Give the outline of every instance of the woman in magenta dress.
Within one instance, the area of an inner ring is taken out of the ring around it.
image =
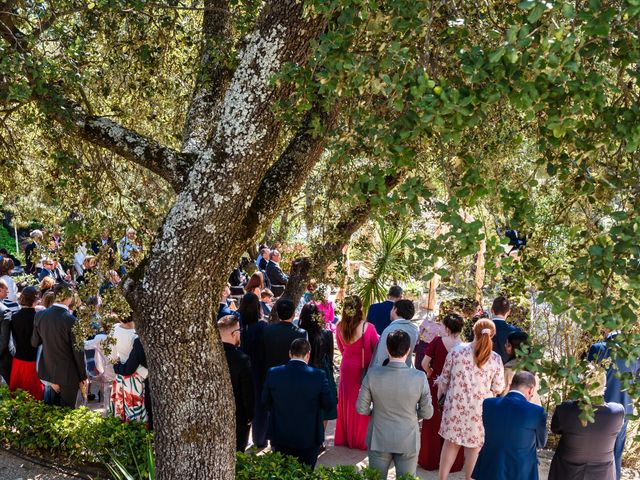
[[[423,468],[430,471],[439,469],[441,450],[445,440],[438,434],[441,421],[441,413],[437,403],[437,385],[435,381],[442,372],[448,353],[461,343],[460,335],[464,324],[464,319],[459,314],[451,312],[445,315],[442,321],[444,331],[442,336],[437,336],[427,345],[421,367],[427,374],[434,411],[433,417],[422,422],[421,437],[421,444],[418,461],[419,465]],[[465,461],[462,448],[459,452],[451,471],[456,472],[462,470]]]
[[[355,406],[360,387],[363,368],[368,367],[379,338],[374,326],[365,320],[362,310],[362,302],[358,296],[350,296],[345,299],[342,318],[337,327],[337,343],[342,356],[338,394],[338,415],[336,423],[335,444],[357,449],[366,450],[365,438],[370,417],[357,414]]]
[[[336,327],[334,323],[335,314],[333,302],[329,300],[329,294],[328,287],[324,285],[319,285],[314,293],[315,304],[325,319],[326,324],[325,329],[335,333]]]

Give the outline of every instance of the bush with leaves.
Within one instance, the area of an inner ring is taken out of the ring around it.
[[[25,392],[19,391],[11,394],[4,385],[0,390],[0,438],[4,445],[29,454],[51,457],[60,462],[81,465],[102,463],[108,458],[115,458],[128,469],[145,461],[145,445],[152,441],[153,434],[138,422],[124,423],[114,417],[104,417],[99,413],[86,408],[70,409],[45,405],[43,402],[35,401]]]

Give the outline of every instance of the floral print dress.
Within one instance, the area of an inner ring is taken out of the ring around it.
[[[446,395],[439,434],[445,439],[455,444],[470,448],[477,448],[482,446],[484,442],[484,429],[482,419],[482,411],[483,401],[500,393],[504,388],[504,376],[502,360],[497,353],[492,352],[488,361],[480,369],[475,362],[472,344],[462,344],[451,351],[448,355],[441,375],[438,380],[440,391],[446,391]]]

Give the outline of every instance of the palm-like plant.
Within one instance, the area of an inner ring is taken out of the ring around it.
[[[135,470],[130,470],[120,461],[111,454],[111,462],[106,465],[114,480],[155,480],[155,463],[153,446],[150,441],[147,445],[143,464],[139,464],[136,460],[136,456],[133,451],[133,446],[129,445],[135,464]]]
[[[406,243],[409,231],[405,228],[394,228],[385,225],[383,221],[377,221],[376,237],[371,254],[364,259],[363,265],[369,273],[368,278],[359,277],[354,288],[355,292],[362,299],[363,311],[367,311],[368,307],[374,303],[385,299],[389,282],[407,280],[409,268],[407,264]]]

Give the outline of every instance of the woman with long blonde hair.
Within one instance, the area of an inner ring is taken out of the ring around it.
[[[464,467],[465,479],[470,480],[480,449],[484,442],[484,429],[482,421],[482,406],[485,399],[499,394],[504,388],[504,374],[502,361],[499,355],[493,351],[493,337],[496,332],[495,324],[491,320],[484,318],[478,320],[473,327],[474,339],[471,343],[458,346],[448,354],[442,373],[438,380],[438,396],[441,401],[444,396],[444,406],[439,434],[445,440],[440,459],[439,480],[446,480],[460,448],[464,448],[465,463]]]

